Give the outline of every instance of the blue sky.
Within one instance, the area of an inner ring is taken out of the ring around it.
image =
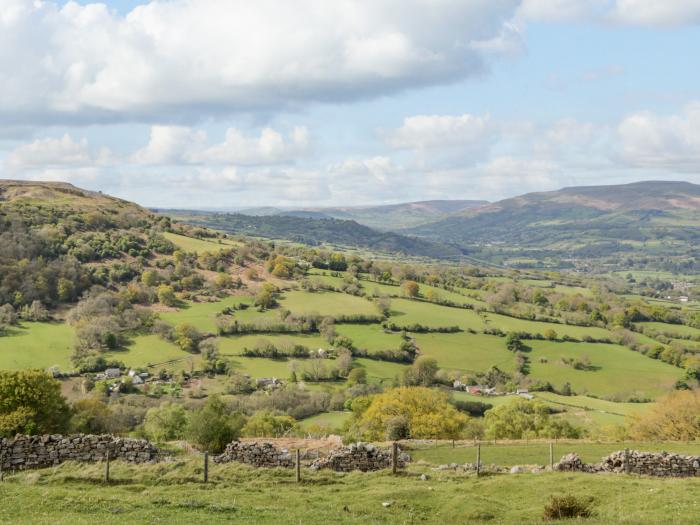
[[[498,199],[530,191],[544,191],[566,186],[657,179],[700,181],[700,78],[695,50],[700,49],[700,7],[684,0],[451,0],[383,0],[337,4],[316,0],[246,2],[242,0],[109,1],[104,4],[0,0],[0,74],[9,81],[0,86],[0,177],[64,180],[154,206],[241,207],[262,205],[311,206],[383,203],[432,198]]]

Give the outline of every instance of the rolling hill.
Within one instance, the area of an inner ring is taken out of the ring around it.
[[[617,257],[622,254],[635,258],[642,256],[650,257],[658,263],[660,258],[696,257],[694,246],[700,238],[700,186],[685,182],[670,182],[651,181],[611,186],[572,187],[550,192],[532,193],[504,200],[472,210],[467,210],[433,222],[399,231],[405,233],[457,244],[468,252],[489,259],[537,258],[555,261]]]
[[[296,242],[313,246],[324,244],[365,249],[375,252],[398,254],[439,259],[461,257],[461,252],[455,247],[425,239],[389,232],[378,231],[354,221],[314,216],[305,216],[289,215],[268,215],[254,216],[239,214],[213,213],[188,211],[169,211],[172,217],[186,223],[237,234]]]

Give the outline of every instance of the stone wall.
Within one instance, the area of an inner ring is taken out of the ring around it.
[[[0,464],[5,471],[45,467],[56,465],[66,461],[100,461],[105,459],[108,451],[111,459],[119,459],[134,463],[141,463],[158,460],[159,454],[157,448],[146,440],[124,438],[120,438],[109,435],[79,435],[67,436],[57,435],[27,436],[19,435],[13,438],[7,439],[0,438]]]
[[[613,472],[665,477],[683,477],[700,476],[700,456],[688,456],[665,452],[657,453],[634,451],[629,451],[626,460],[624,450],[612,453],[597,464],[584,464],[576,454],[569,454],[565,456],[555,465],[555,469],[561,471],[574,471],[595,473],[600,472]]]
[[[235,441],[228,444],[224,452],[220,455],[213,458],[214,463],[240,462],[249,464],[258,467],[278,467],[289,468],[294,466],[294,461],[288,450],[278,448],[267,442],[260,443],[254,442],[244,442]]]
[[[357,443],[333,451],[326,457],[320,458],[312,463],[310,468],[317,470],[319,469],[328,468],[335,471],[346,472],[357,470],[364,472],[392,468],[392,454],[391,450],[383,449],[371,444]],[[407,455],[400,453],[397,462],[398,468],[403,468],[409,459]]]

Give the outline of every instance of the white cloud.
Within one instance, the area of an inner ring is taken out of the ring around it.
[[[401,127],[388,134],[387,141],[390,146],[403,149],[417,149],[421,150],[456,147],[481,146],[493,136],[495,129],[492,125],[489,115],[479,116],[464,114],[459,116],[441,115],[419,115],[405,118]]]
[[[497,37],[516,9],[519,0],[375,0],[371,1],[283,0],[183,0],[147,3],[122,16],[100,4],[58,3],[54,1],[0,0],[0,116],[11,122],[90,122],[173,119],[184,116],[301,105],[313,102],[355,100],[416,87],[455,81],[481,72],[484,66],[479,44]]]
[[[86,138],[76,141],[70,135],[66,134],[59,138],[46,138],[38,139],[28,144],[22,145],[11,151],[7,156],[4,163],[6,168],[12,172],[39,169],[62,167],[87,167],[97,165],[106,165],[112,161],[112,154],[108,149],[104,148],[97,151],[92,151]]]
[[[663,168],[683,172],[700,172],[700,102],[695,102],[688,105],[680,115],[660,116],[651,112],[640,112],[627,117],[618,125],[618,132],[621,143],[621,158],[633,166]]]
[[[609,8],[610,0],[523,0],[519,12],[519,16],[526,19],[547,21],[566,22],[585,20],[591,18],[594,14],[602,9]]]
[[[245,165],[267,165],[289,163],[308,153],[310,146],[308,130],[304,127],[295,127],[286,139],[281,133],[271,128],[264,128],[258,137],[247,137],[237,128],[229,128],[226,132],[224,142],[210,145],[206,132],[183,126],[168,126],[158,125],[151,128],[149,143],[142,149],[133,154],[131,159],[133,163],[154,165],[199,164],[218,165],[222,164]]]

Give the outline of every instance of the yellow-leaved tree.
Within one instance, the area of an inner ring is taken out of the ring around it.
[[[469,419],[448,402],[448,397],[445,393],[423,387],[401,387],[389,390],[372,398],[366,409],[356,413],[356,428],[361,437],[368,440],[389,440],[409,438],[420,439],[441,439],[459,438]]]
[[[700,390],[690,390],[676,391],[661,399],[645,414],[632,420],[629,431],[632,437],[643,440],[671,440],[688,441],[700,438]]]

